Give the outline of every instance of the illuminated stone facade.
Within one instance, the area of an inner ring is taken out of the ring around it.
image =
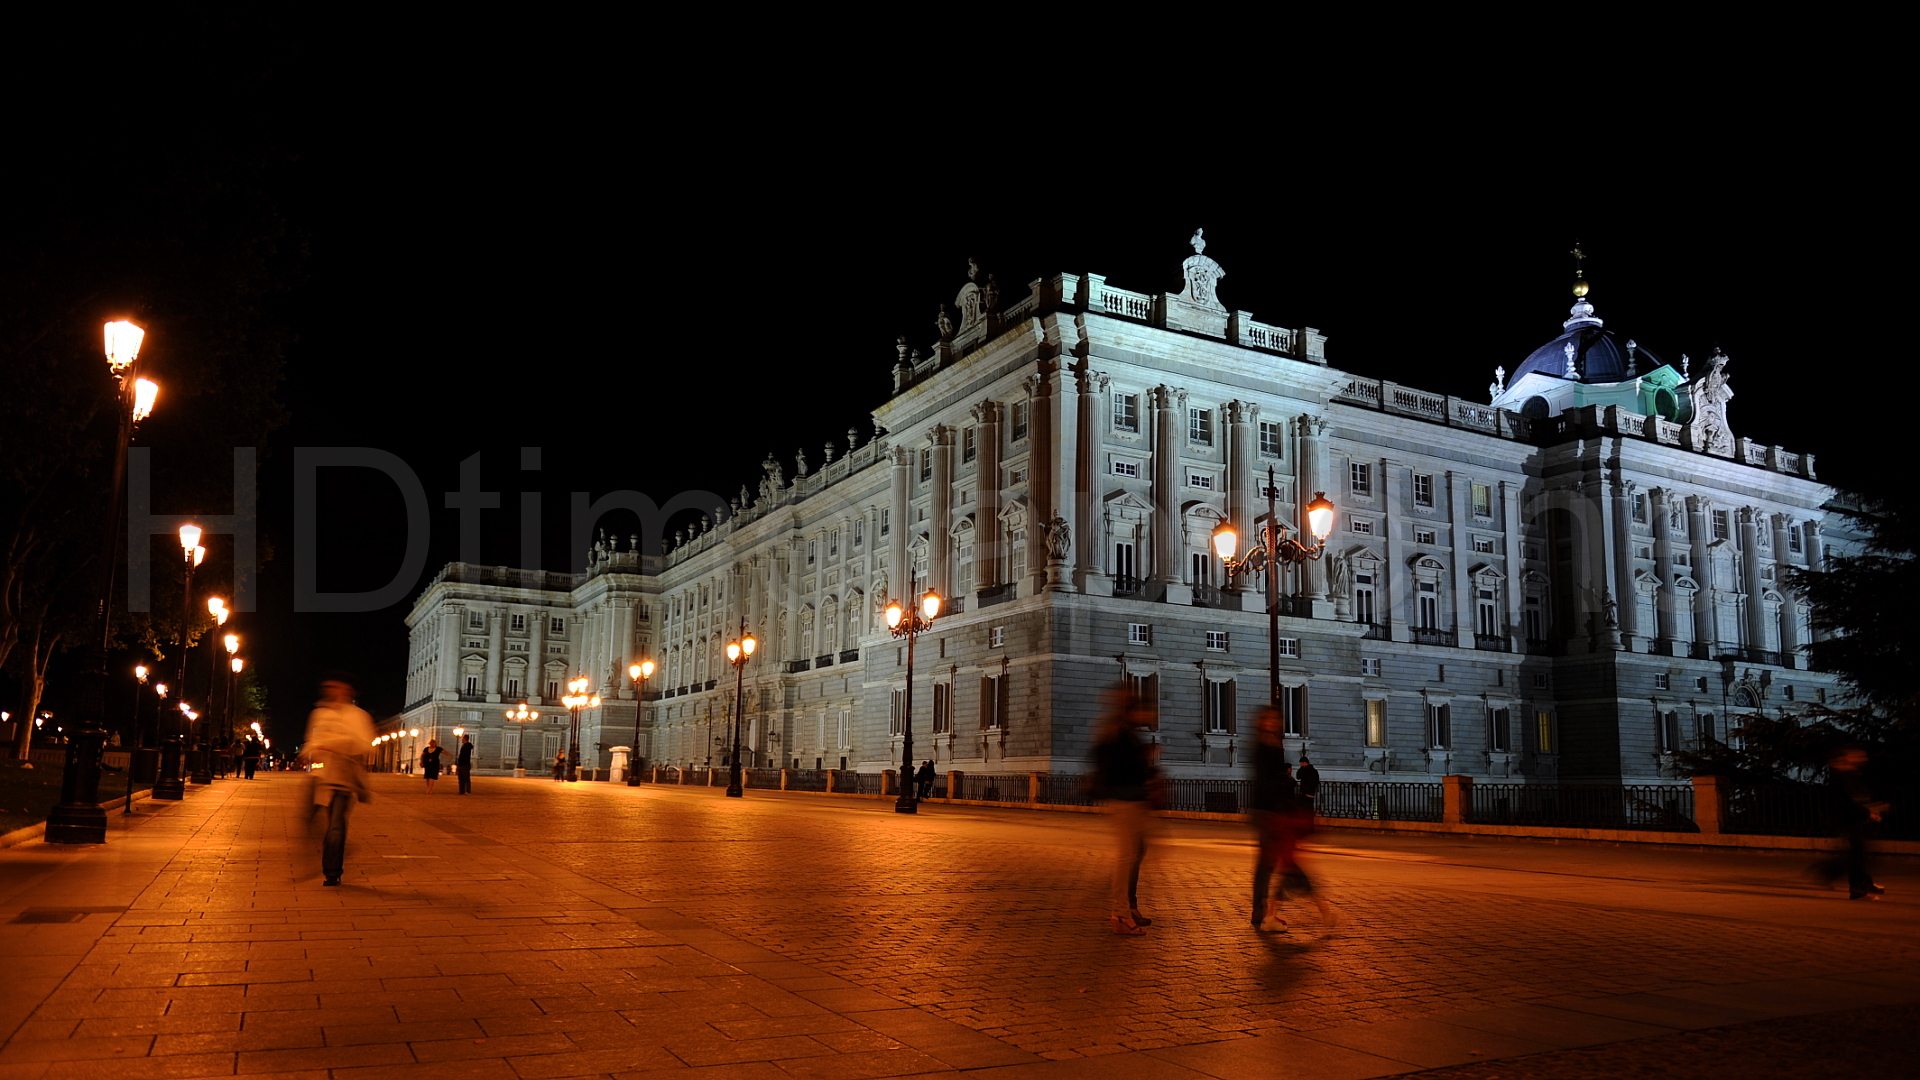
[[[1811,456],[1751,444],[1727,430],[1724,357],[1695,378],[1605,330],[1582,291],[1562,334],[1493,384],[1485,405],[1332,369],[1319,331],[1268,326],[1219,302],[1220,271],[1197,234],[1179,294],[1119,290],[1097,275],[1054,275],[1013,296],[977,270],[936,322],[939,338],[926,353],[898,345],[892,397],[873,411],[874,437],[849,432],[812,463],[764,462],[756,481],[657,556],[635,556],[630,539],[599,546],[579,576],[452,564],[422,595],[408,620],[414,637],[405,727],[477,726],[483,767],[510,765],[515,734],[528,764],[553,757],[554,686],[570,670],[587,673],[607,702],[584,719],[587,764],[633,740],[634,696],[622,670],[642,652],[661,663],[641,710],[640,754],[660,765],[722,763],[734,681],[721,650],[744,622],[763,642],[747,673],[744,741],[756,766],[896,768],[904,654],[879,615],[886,599],[930,586],[951,599],[915,658],[914,758],[969,772],[1083,771],[1103,692],[1124,682],[1158,701],[1160,759],[1173,776],[1239,775],[1255,711],[1268,695],[1267,602],[1258,578],[1225,579],[1208,539],[1222,520],[1252,538],[1272,479],[1283,522],[1304,534],[1300,506],[1323,490],[1339,509],[1324,558],[1283,576],[1279,681],[1291,735],[1329,778],[1420,779],[1453,772],[1491,779],[1645,781],[1672,778],[1671,752],[1701,737],[1725,738],[1731,713],[1833,693],[1831,680],[1805,670],[1806,611],[1778,577],[1781,567],[1818,565],[1830,540]],[[502,720],[506,705],[524,701],[548,715],[531,727]]]

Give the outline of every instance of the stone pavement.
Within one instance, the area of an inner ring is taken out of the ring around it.
[[[1163,821],[1141,888],[1155,925],[1144,938],[1114,938],[1103,925],[1108,839],[1095,816],[934,806],[905,818],[880,801],[763,791],[730,801],[715,790],[479,778],[473,797],[399,777],[376,777],[378,799],[356,811],[344,888],[322,888],[299,775],[268,774],[120,818],[107,847],[67,850],[36,843],[0,853],[0,950],[12,984],[0,1000],[0,1078],[293,1076],[845,1078],[909,1076],[1167,1078],[1372,1077],[1591,1046],[1601,1069],[1652,1060],[1696,1031],[1778,1018],[1920,1002],[1920,876],[1905,859],[1884,868],[1891,901],[1855,904],[1806,882],[1803,857],[1322,832],[1310,867],[1345,919],[1337,937],[1253,935],[1243,912],[1252,851],[1242,826]]]

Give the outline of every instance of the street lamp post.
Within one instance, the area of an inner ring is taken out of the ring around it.
[[[103,561],[95,627],[82,658],[77,701],[76,732],[69,742],[63,772],[61,801],[49,811],[44,840],[51,843],[104,843],[106,839],[106,812],[97,808],[105,734],[108,643],[111,636],[111,607],[121,521],[128,446],[138,423],[151,413],[159,386],[138,375],[137,361],[145,330],[123,319],[104,326],[104,350],[115,385],[117,407],[117,435],[110,491],[110,525],[105,538],[107,551]],[[32,768],[27,752],[31,742],[19,742],[22,768]],[[22,734],[26,741],[33,737],[30,729]]]
[[[178,686],[179,704],[185,704],[187,666],[186,657],[192,613],[192,584],[193,570],[204,557],[206,549],[198,544],[202,531],[197,525],[180,526],[179,535],[183,553],[183,610],[177,643],[181,654]],[[175,730],[164,739],[161,758],[161,773],[152,790],[152,798],[177,801],[184,798],[185,786],[183,767],[185,711],[175,722]]]
[[[562,697],[562,704],[568,708],[571,714],[569,758],[565,776],[567,782],[577,782],[580,762],[580,709],[585,708],[597,708],[600,704],[599,697],[587,693],[591,681],[584,674],[568,682],[569,694]]]
[[[1293,539],[1277,515],[1275,472],[1270,466],[1267,489],[1268,513],[1260,524],[1260,541],[1241,558],[1235,559],[1239,537],[1230,522],[1223,521],[1213,532],[1213,545],[1225,568],[1226,577],[1231,577],[1265,571],[1267,600],[1270,681],[1269,704],[1280,709],[1279,656],[1279,598],[1278,573],[1281,565],[1301,564],[1322,557],[1336,510],[1323,492],[1316,492],[1315,498],[1307,504],[1308,527],[1316,541],[1310,548]]]
[[[195,784],[212,784],[212,742],[210,728],[215,717],[221,715],[214,705],[216,684],[219,680],[218,650],[208,647],[210,667],[206,712],[207,723],[197,725],[195,731],[197,747],[191,782]],[[216,627],[223,626],[229,615],[224,599],[210,596],[207,601],[208,610],[216,621]]]
[[[230,657],[226,703],[226,713],[225,728],[227,744],[222,751],[230,755],[232,746],[237,739],[236,725],[239,718],[236,701],[238,677],[244,669],[245,661],[236,655],[239,644],[238,635],[227,635],[225,639],[226,647]]]
[[[644,686],[656,669],[655,663],[649,658],[629,666],[629,676],[635,681],[635,696],[636,708],[633,741],[629,751],[627,782],[628,786],[639,786],[639,771],[637,767],[639,739],[644,697]]]
[[[903,737],[902,763],[898,783],[899,792],[895,807],[895,813],[917,814],[917,800],[913,783],[913,760],[912,709],[914,653],[917,636],[931,628],[940,611],[942,599],[931,587],[919,600],[915,610],[907,610],[897,601],[890,601],[886,609],[886,620],[893,637],[907,640],[906,679],[901,728]],[[917,576],[910,578],[909,595],[917,591]]]
[[[516,709],[510,709],[505,712],[505,718],[512,722],[529,723],[538,720],[540,714],[536,711],[528,709],[524,702]],[[524,761],[524,747],[525,737],[524,732],[516,741],[516,762],[515,766],[516,776],[525,776]]]
[[[751,657],[757,646],[757,640],[746,631],[746,623],[742,618],[739,636],[736,640],[728,642],[726,649],[728,661],[736,670],[736,692],[733,710],[732,752],[729,784],[725,793],[727,797],[743,797],[743,788],[740,755],[740,730],[744,712],[743,683],[745,665]]]
[[[124,742],[128,750],[126,798],[123,803],[123,815],[130,815],[136,767],[141,747],[139,716],[141,699],[148,680],[149,670],[143,663],[135,666],[135,673],[138,684],[134,699],[128,735]]]

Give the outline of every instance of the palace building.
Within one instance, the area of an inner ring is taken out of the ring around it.
[[[1338,513],[1321,557],[1280,574],[1277,686],[1291,747],[1308,750],[1328,779],[1426,779],[1447,773],[1516,781],[1656,782],[1675,778],[1671,754],[1702,739],[1726,739],[1733,714],[1837,693],[1830,677],[1806,670],[1807,612],[1780,572],[1822,564],[1830,490],[1816,480],[1812,457],[1732,434],[1725,356],[1673,365],[1603,323],[1581,278],[1561,333],[1494,379],[1487,402],[1464,400],[1331,368],[1319,330],[1266,325],[1221,303],[1220,270],[1196,232],[1179,294],[1130,292],[1096,275],[1053,275],[1011,294],[976,267],[939,319],[930,350],[897,344],[891,397],[872,411],[873,430],[827,443],[818,463],[765,461],[756,482],[652,555],[640,537],[601,537],[578,575],[451,563],[413,605],[406,711],[382,725],[449,739],[455,726],[474,732],[480,769],[542,768],[566,742],[565,682],[585,674],[602,703],[581,713],[584,765],[606,767],[611,747],[633,745],[649,764],[701,766],[725,761],[735,679],[722,650],[744,623],[762,645],[745,670],[743,760],[752,767],[898,768],[907,675],[905,644],[889,634],[881,609],[932,587],[947,605],[916,647],[912,722],[915,757],[967,772],[1084,772],[1104,693],[1124,684],[1157,703],[1160,760],[1173,777],[1235,776],[1245,769],[1254,711],[1269,697],[1270,647],[1264,575],[1226,576],[1209,540],[1223,521],[1251,544],[1271,500],[1292,536],[1308,541],[1304,505],[1323,491]],[[625,672],[644,655],[660,666],[642,689]],[[538,720],[506,719],[522,703]]]

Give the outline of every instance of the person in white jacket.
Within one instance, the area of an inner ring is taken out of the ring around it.
[[[327,672],[320,681],[320,698],[310,715],[301,757],[312,767],[313,812],[326,812],[326,828],[321,857],[326,886],[340,886],[349,816],[354,802],[370,801],[364,762],[371,750],[374,730],[370,715],[354,704],[354,678],[341,672]]]

